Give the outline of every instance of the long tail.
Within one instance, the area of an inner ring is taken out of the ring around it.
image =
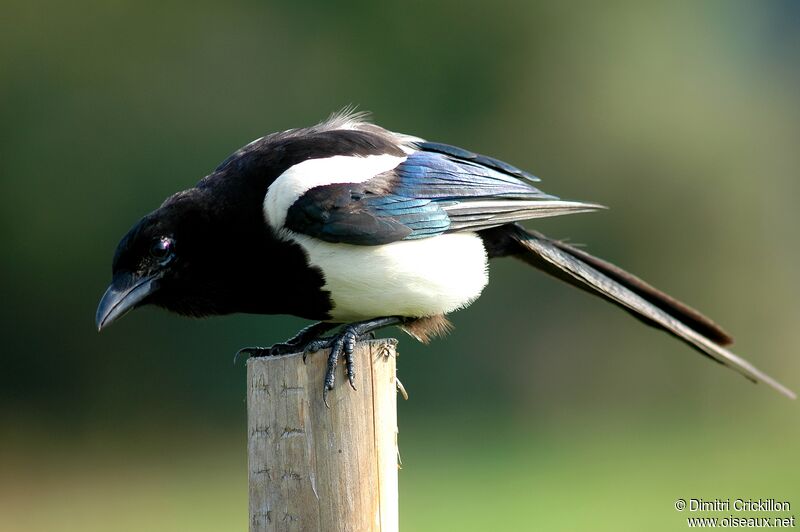
[[[700,313],[618,267],[578,249],[535,232],[528,231],[518,225],[506,225],[480,233],[491,256],[513,256],[566,282],[587,291],[619,306],[647,324],[663,330],[685,342],[703,354],[732,369],[754,382],[763,382],[789,398],[796,398],[795,393],[748,362],[723,347],[733,342],[731,336],[711,320]]]

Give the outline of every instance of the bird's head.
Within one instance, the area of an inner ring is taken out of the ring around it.
[[[112,262],[112,281],[99,303],[96,315],[96,325],[100,331],[130,311],[146,304],[153,304],[192,315],[192,302],[187,299],[190,294],[195,297],[203,292],[197,289],[198,277],[214,261],[208,259],[212,254],[214,236],[206,229],[211,226],[207,211],[196,188],[176,194],[167,199],[161,207],[143,218],[131,228],[118,245]],[[197,263],[206,267],[196,267]]]

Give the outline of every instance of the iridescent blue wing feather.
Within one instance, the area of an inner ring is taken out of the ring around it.
[[[361,183],[340,183],[316,187],[308,191],[289,208],[285,224],[287,229],[332,242],[362,245],[379,245],[396,241],[430,237],[453,231],[476,231],[522,220],[596,210],[599,206],[587,203],[564,201],[541,191],[533,185],[537,178],[504,162],[444,144],[422,142],[415,145],[418,149],[392,170]]]

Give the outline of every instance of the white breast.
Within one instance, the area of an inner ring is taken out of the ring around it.
[[[405,156],[383,154],[363,157],[355,156],[337,156],[306,160],[291,167],[278,177],[268,188],[263,207],[267,222],[276,230],[283,227],[289,207],[306,192],[314,187],[339,183],[361,183],[394,168],[406,160]]]
[[[334,307],[331,313],[333,320],[346,322],[393,315],[417,317],[445,314],[469,305],[478,297],[488,282],[487,257],[482,241],[476,234],[464,232],[442,235],[425,239],[401,241],[379,246],[361,246],[327,243],[307,236],[291,233],[291,239],[301,245],[307,253],[310,264],[321,268],[325,278],[325,290],[330,291]]]

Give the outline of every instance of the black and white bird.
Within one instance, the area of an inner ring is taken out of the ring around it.
[[[194,187],[170,196],[158,209],[142,218],[119,243],[113,261],[113,280],[99,304],[95,322],[101,330],[134,308],[150,303],[187,316],[206,316],[232,313],[289,314],[317,321],[284,343],[267,348],[244,348],[251,357],[331,348],[322,396],[333,387],[336,365],[342,356],[351,385],[355,372],[352,355],[355,341],[378,329],[396,324],[423,342],[448,330],[447,314],[473,304],[488,282],[488,259],[512,256],[619,306],[647,324],[662,329],[755,382],[763,382],[792,398],[793,392],[725,348],[732,337],[707,317],[619,268],[584,251],[521,227],[519,221],[597,210],[598,204],[562,200],[539,190],[537,177],[501,161],[458,148],[392,132],[368,122],[363,114],[342,112],[315,126],[276,133],[257,139],[234,153]],[[338,333],[322,336],[340,325]]]

